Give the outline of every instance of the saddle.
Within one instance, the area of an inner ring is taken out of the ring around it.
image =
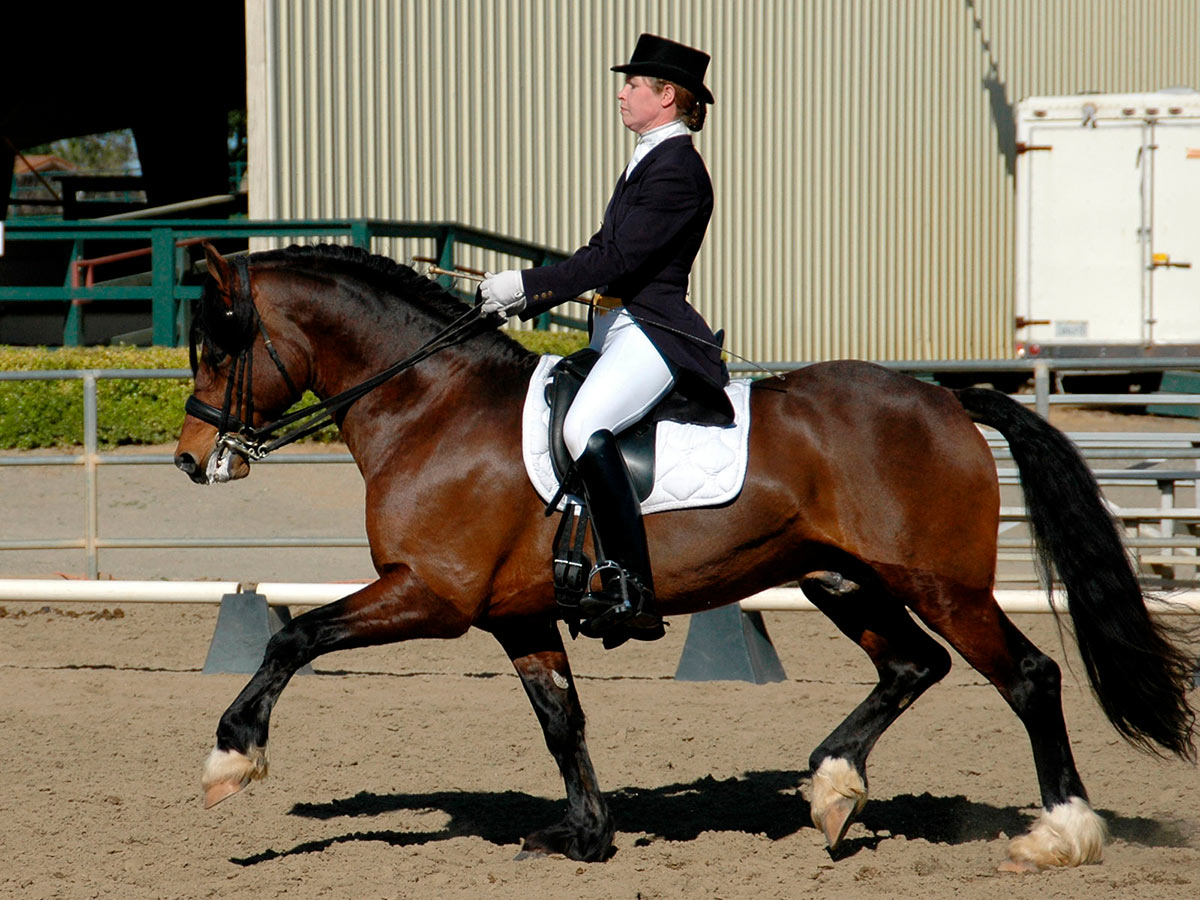
[[[619,447],[634,484],[639,501],[646,501],[654,488],[656,433],[658,422],[669,421],[687,424],[729,426],[733,421],[704,403],[702,391],[698,391],[681,376],[682,384],[678,383],[640,420],[617,435]],[[559,360],[551,369],[545,395],[550,414],[549,429],[549,453],[554,475],[563,486],[571,474],[573,462],[562,439],[562,429],[567,413],[583,382],[599,358],[600,353],[589,346]],[[718,342],[723,342],[724,330],[717,333]],[[571,487],[564,487],[562,493],[571,493]]]

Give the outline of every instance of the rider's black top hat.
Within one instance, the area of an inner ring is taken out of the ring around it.
[[[641,34],[638,40],[629,63],[612,67],[612,71],[660,78],[673,82],[690,91],[700,100],[709,104],[715,102],[712,94],[702,82],[710,59],[709,55],[701,51],[661,37],[649,34]]]

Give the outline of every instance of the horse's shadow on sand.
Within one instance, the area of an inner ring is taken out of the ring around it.
[[[802,771],[761,771],[722,781],[708,776],[686,784],[673,784],[651,789],[623,788],[606,794],[619,831],[647,834],[636,842],[643,845],[658,840],[689,841],[706,831],[744,832],[778,839],[812,827],[808,802],[800,795],[799,784],[810,773]],[[446,826],[439,831],[353,830],[324,839],[306,842],[284,851],[269,850],[230,861],[247,866],[287,856],[320,852],[341,842],[376,841],[398,847],[424,844],[463,836],[480,838],[497,845],[518,845],[526,834],[562,819],[566,803],[517,792],[445,791],[419,794],[378,794],[365,792],[326,803],[298,803],[289,814],[318,820],[371,819],[402,811],[441,811],[450,818]],[[1036,817],[1029,811],[974,802],[961,796],[937,797],[927,793],[870,801],[859,820],[870,835],[847,840],[835,855],[843,859],[893,836],[951,845],[1015,835],[1027,830]],[[1187,847],[1188,837],[1168,824],[1140,817],[1126,818],[1101,810],[1113,837],[1148,847]]]

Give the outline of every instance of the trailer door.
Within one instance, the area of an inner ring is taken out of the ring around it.
[[[1195,344],[1200,333],[1200,122],[1159,120],[1152,125],[1153,142],[1152,169],[1148,183],[1151,187],[1150,258],[1146,261],[1151,337],[1154,344]]]
[[[1049,120],[1030,125],[1022,162],[1026,174],[1021,190],[1028,192],[1019,203],[1029,220],[1018,255],[1026,260],[1018,274],[1018,314],[1035,323],[1028,327],[1027,341],[1057,345],[1104,345],[1141,343],[1147,339],[1144,307],[1136,301],[1142,295],[1145,246],[1141,236],[1143,143],[1146,126],[1139,120],[1092,126]]]

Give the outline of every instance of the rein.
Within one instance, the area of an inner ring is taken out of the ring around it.
[[[273,451],[315,432],[334,421],[337,415],[366,394],[398,374],[461,339],[480,316],[480,306],[473,306],[406,357],[360,383],[330,397],[256,428],[249,424],[253,416],[253,402],[251,390],[253,340],[238,354],[232,377],[227,380],[223,407],[219,409],[200,400],[193,393],[184,404],[186,413],[218,429],[216,447],[240,454],[251,460],[262,460]],[[262,320],[253,304],[247,263],[242,256],[236,263],[248,298],[254,310],[254,318],[268,352],[289,389],[296,395],[300,394],[278,355]],[[298,427],[271,438],[273,434],[298,423]],[[232,412],[234,391],[238,396],[236,413]]]

